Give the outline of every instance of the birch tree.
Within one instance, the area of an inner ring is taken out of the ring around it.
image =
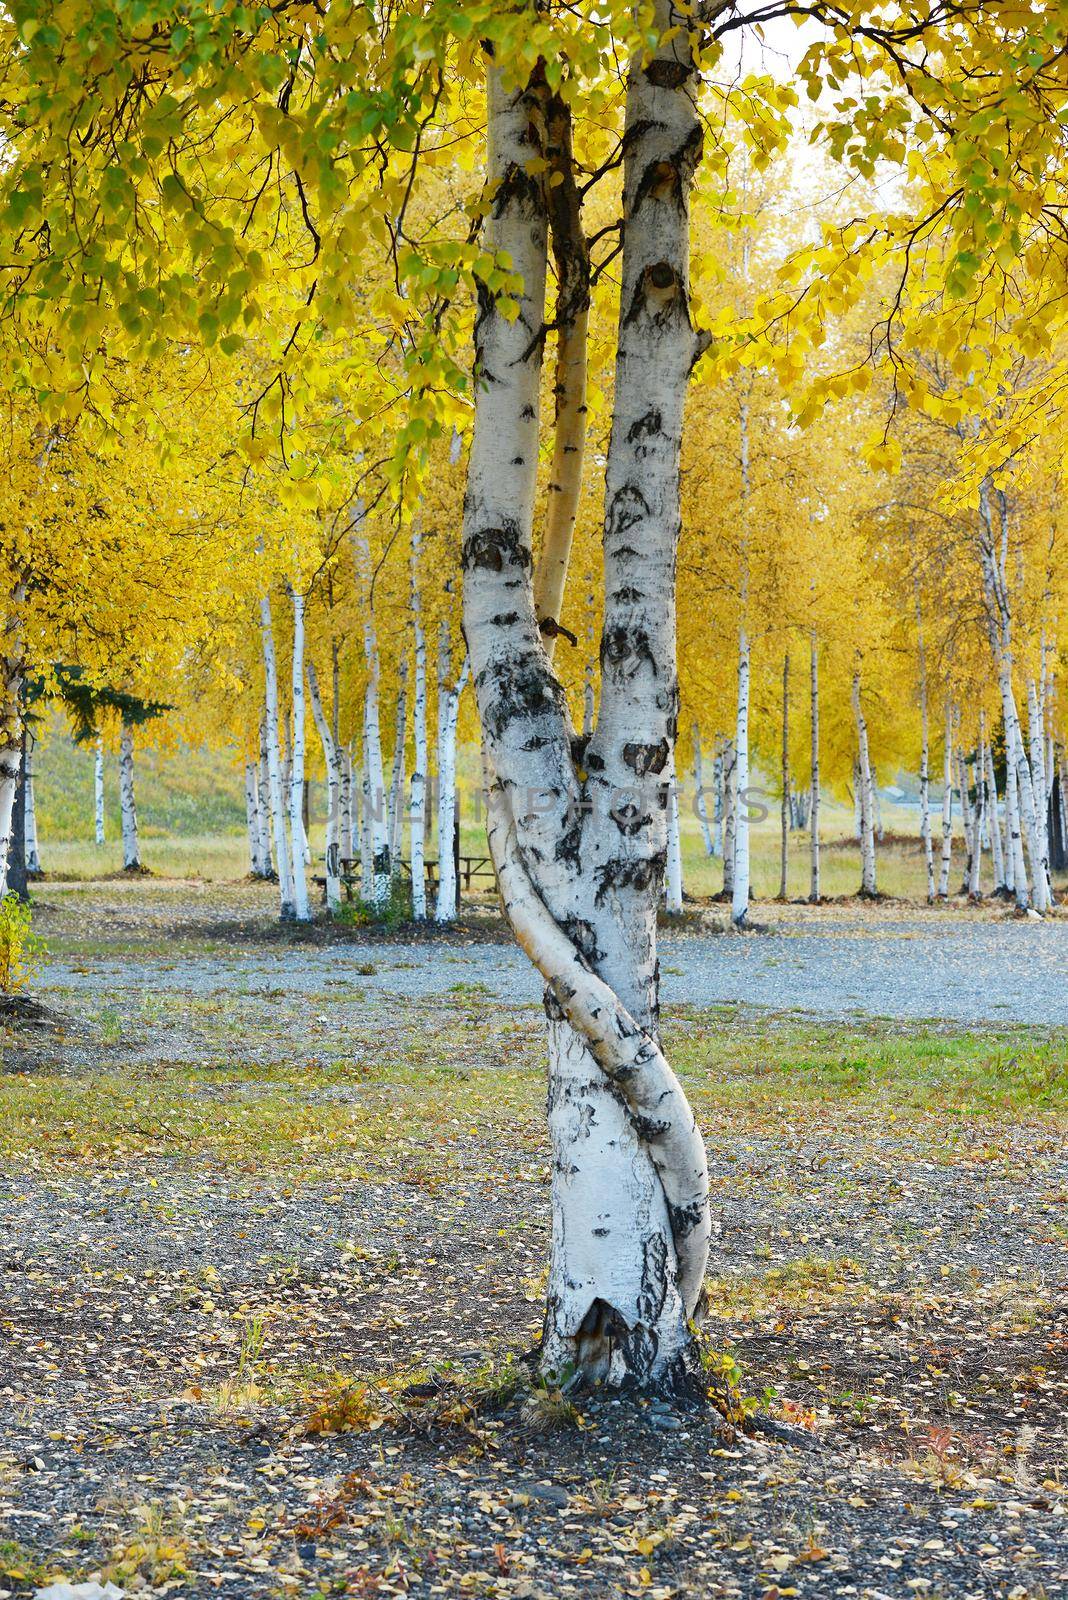
[[[550,1131],[554,1149],[553,1236],[541,1366],[559,1380],[675,1389],[690,1382],[693,1343],[688,1325],[699,1296],[710,1230],[705,1156],[694,1118],[657,1042],[656,913],[663,878],[667,820],[662,785],[676,731],[674,569],[679,520],[679,454],[685,381],[702,345],[691,324],[688,279],[688,193],[702,144],[689,36],[668,35],[669,5],[656,10],[657,46],[631,62],[627,86],[620,308],[613,421],[606,468],[605,573],[601,703],[593,734],[577,748],[564,697],[542,647],[531,579],[541,348],[549,221],[545,187],[529,164],[541,160],[551,94],[541,72],[518,86],[489,66],[488,176],[496,194],[484,242],[508,254],[524,286],[514,321],[487,304],[478,324],[476,409],[464,523],[464,622],[482,728],[493,770],[489,836],[506,914],[520,942],[546,979],[550,1064]]]

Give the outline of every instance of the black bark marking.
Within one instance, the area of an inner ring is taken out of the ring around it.
[[[650,437],[663,432],[661,410],[653,408],[631,424],[627,434],[628,442],[635,443],[643,437]]]
[[[649,857],[632,860],[620,858],[612,858],[596,869],[595,876],[597,883],[594,900],[595,905],[602,906],[610,893],[628,890],[643,894],[661,882],[666,863],[666,851],[660,851]]]
[[[511,612],[495,614],[490,620],[491,625],[496,626],[510,626],[520,621],[518,612],[513,611]]]
[[[701,1201],[694,1200],[684,1206],[668,1204],[668,1214],[673,1238],[677,1243],[683,1241],[704,1221],[705,1207]]]
[[[500,738],[506,728],[517,721],[543,716],[550,713],[562,718],[564,711],[564,691],[552,673],[544,656],[539,654],[525,653],[505,662],[496,662],[484,668],[479,675],[479,688],[489,690],[489,702],[484,712],[485,725],[492,738]]]
[[[614,493],[608,513],[606,531],[608,538],[614,540],[650,515],[650,508],[643,494],[636,485],[627,483]]]
[[[669,58],[661,58],[651,61],[645,69],[645,77],[655,88],[678,89],[694,71],[693,64]]]
[[[670,746],[666,737],[655,744],[626,743],[623,748],[622,758],[625,765],[641,778],[650,773],[659,774],[665,769],[670,753]]]
[[[615,682],[621,681],[624,676],[633,676],[643,662],[647,662],[655,677],[659,671],[649,640],[648,631],[639,627],[630,628],[618,621],[605,628],[601,642],[600,659],[603,672],[610,675]]]
[[[468,537],[463,546],[461,564],[464,571],[478,569],[501,572],[506,564],[526,569],[532,565],[531,554],[525,543],[519,523],[509,518],[502,526],[476,529]]]
[[[639,807],[633,802],[614,806],[609,814],[624,838],[635,838],[652,820],[648,813],[642,813]]]
[[[668,1285],[668,1244],[662,1234],[657,1232],[645,1242],[643,1253],[642,1281],[637,1303],[638,1313],[643,1323],[655,1325],[661,1316],[666,1298]]]
[[[578,917],[567,917],[562,922],[562,926],[568,937],[584,961],[593,965],[603,958],[604,952],[599,948],[595,929],[590,922]]]

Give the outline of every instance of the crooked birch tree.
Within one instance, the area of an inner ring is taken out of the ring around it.
[[[494,195],[485,243],[508,254],[523,283],[517,318],[510,320],[487,294],[482,301],[476,336],[477,398],[463,532],[464,622],[484,739],[493,768],[489,836],[505,909],[516,936],[546,981],[553,1161],[553,1232],[541,1362],[543,1370],[573,1383],[677,1389],[690,1383],[693,1355],[689,1323],[699,1300],[710,1232],[706,1161],[697,1123],[657,1041],[656,911],[664,875],[667,824],[665,788],[677,726],[674,584],[679,521],[679,458],[685,383],[703,344],[690,321],[688,198],[702,143],[691,43],[669,4],[657,0],[655,50],[631,62],[627,85],[620,305],[613,418],[606,468],[601,699],[590,738],[577,737],[542,642],[531,577],[541,355],[550,210],[541,171],[554,100],[541,70],[517,86],[489,65],[488,176]]]

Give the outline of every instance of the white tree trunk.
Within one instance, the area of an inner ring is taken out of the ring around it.
[[[716,853],[715,843],[709,818],[706,797],[703,785],[703,760],[701,738],[699,725],[695,722],[693,726],[694,761],[693,767],[695,790],[695,812],[698,818],[706,851],[709,857],[713,857]]]
[[[741,927],[747,919],[750,893],[750,834],[747,795],[749,784],[750,647],[747,630],[743,624],[739,632],[738,654],[737,709],[734,749],[735,757],[734,786],[734,840],[731,917],[734,927]]]
[[[1028,682],[1028,728],[1030,751],[1030,763],[1034,794],[1036,859],[1032,859],[1032,869],[1036,887],[1036,907],[1045,910],[1052,906],[1052,891],[1049,861],[1048,792],[1046,766],[1046,744],[1043,711],[1036,683],[1031,678]],[[1042,885],[1042,906],[1038,906],[1038,883]]]
[[[413,530],[411,552],[411,602],[414,648],[413,723],[414,764],[410,782],[410,813],[412,897],[413,917],[420,922],[427,917],[425,865],[428,760],[426,643],[423,619],[420,563],[421,551],[421,531],[417,523]]]
[[[970,800],[967,768],[963,751],[959,746],[956,753],[957,783],[961,806],[961,822],[965,845],[966,857],[960,893],[967,896],[974,850],[973,823],[974,819]]]
[[[12,745],[6,737],[0,744],[0,899],[7,891],[7,870],[11,841],[14,804],[21,760],[21,751],[18,745]],[[6,725],[2,732],[7,735]]]
[[[862,704],[861,678],[859,668],[853,674],[852,702],[858,740],[858,789],[860,806],[861,880],[860,894],[866,897],[875,897],[877,892],[872,768],[870,758],[867,726]]]
[[[133,733],[129,722],[123,721],[121,730],[119,760],[120,798],[124,871],[140,871],[139,844],[134,785]]]
[[[340,810],[339,843],[340,856],[350,863],[354,857],[354,826],[353,815],[354,783],[351,750],[347,748],[339,751],[341,779],[340,786]]]
[[[1007,887],[1001,829],[999,819],[998,796],[992,748],[988,742],[986,749],[986,782],[988,802],[989,831],[992,853],[994,877],[994,895],[1003,895]]]
[[[985,730],[981,713],[979,743],[974,769],[976,795],[973,809],[972,826],[972,850],[967,888],[969,900],[978,900],[983,896],[981,879],[983,844],[987,813],[985,771]]]
[[[1006,785],[1006,869],[1007,885],[1012,893],[1018,911],[1025,911],[1030,903],[1030,898],[1023,843],[1019,801],[1018,766],[1011,743],[1006,735],[1007,768]]]
[[[259,727],[259,753],[256,770],[257,800],[257,811],[259,827],[259,875],[267,881],[275,876],[272,855],[271,794],[268,752],[266,710],[261,712]]]
[[[665,878],[665,909],[669,915],[681,915],[683,911],[683,870],[681,840],[679,794],[673,760],[668,769],[669,775],[667,801],[667,848]]]
[[[784,656],[782,688],[782,746],[781,779],[780,850],[780,872],[779,899],[786,901],[788,892],[789,838],[791,807],[791,791],[789,757],[789,687],[790,657],[788,651]]]
[[[733,901],[735,869],[735,847],[737,807],[737,768],[735,744],[732,739],[725,742],[723,754],[723,819],[724,839],[723,846],[724,880],[723,884],[724,894]]]
[[[458,913],[459,895],[454,848],[457,821],[456,804],[456,744],[460,700],[469,672],[469,660],[466,655],[459,676],[454,682],[452,675],[452,650],[448,618],[441,618],[439,638],[438,696],[438,741],[437,758],[438,780],[438,888],[435,906],[435,921],[441,925],[454,921]]]
[[[247,834],[249,857],[249,876],[259,876],[259,823],[255,763],[246,759],[245,766],[245,789]]]
[[[331,723],[327,720],[323,706],[314,662],[310,658],[306,665],[309,700],[322,747],[328,787],[328,813],[326,829],[325,892],[327,908],[331,914],[339,913],[341,906],[341,881],[340,877],[342,758]]]
[[[938,898],[944,900],[948,898],[952,851],[952,799],[953,785],[952,774],[953,728],[954,721],[952,706],[947,701],[945,719],[943,765],[942,826],[942,839]]]
[[[290,787],[290,833],[292,845],[293,902],[296,921],[310,921],[311,916],[305,867],[310,854],[303,818],[305,757],[304,622],[305,596],[292,589],[290,593],[293,615],[292,673],[292,761]]]
[[[918,684],[921,719],[920,806],[921,841],[923,846],[928,904],[935,901],[935,877],[930,807],[929,720],[927,664],[919,581],[915,586],[915,605],[917,629],[919,680]]]
[[[820,838],[819,829],[821,794],[820,755],[819,669],[817,632],[812,628],[810,635],[810,807],[809,818],[810,840],[810,880],[809,901],[818,904],[821,897],[820,866]]]
[[[406,654],[400,659],[398,694],[395,711],[394,747],[389,796],[388,821],[388,834],[391,864],[394,872],[403,853],[403,836],[405,801],[405,768],[407,721],[407,694],[408,662]]]
[[[489,836],[505,909],[517,937],[546,980],[549,1025],[553,1236],[541,1364],[554,1381],[670,1390],[690,1383],[693,1355],[689,1320],[699,1300],[710,1230],[704,1151],[694,1119],[656,1041],[656,916],[666,855],[667,805],[663,782],[676,732],[674,577],[679,516],[679,454],[685,381],[701,346],[689,322],[688,196],[702,138],[686,29],[630,68],[624,145],[623,252],[613,424],[606,471],[601,705],[596,730],[577,764],[565,698],[542,649],[530,580],[548,207],[537,163],[548,89],[537,71],[526,88],[507,92],[496,70],[489,71],[490,181],[494,197],[485,248],[506,251],[524,286],[518,316],[511,322],[484,296],[476,337],[476,413],[464,518],[465,628],[486,747],[495,773]],[[674,18],[660,0],[653,21],[661,39]]]
[[[388,823],[380,724],[380,661],[373,608],[371,604],[370,552],[366,534],[361,526],[354,537],[357,572],[363,591],[366,678],[363,721],[361,867],[364,899],[377,911],[384,910],[389,901],[393,875]]]
[[[98,734],[94,748],[94,831],[96,844],[101,847],[105,842],[105,805],[103,735]]]
[[[274,857],[280,891],[280,915],[283,920],[290,920],[295,916],[291,857],[286,831],[280,737],[278,683],[270,601],[265,594],[260,601],[260,619],[261,645],[264,663],[265,701],[265,727],[271,814],[273,827]]]
[[[40,876],[42,872],[38,840],[35,799],[35,777],[34,764],[36,741],[31,731],[27,728],[24,788],[25,860],[27,875]]]

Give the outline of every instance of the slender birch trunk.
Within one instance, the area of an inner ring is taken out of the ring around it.
[[[96,845],[102,846],[106,840],[105,827],[104,755],[102,734],[98,734],[94,746],[94,833]]]
[[[860,806],[861,879],[860,895],[872,898],[877,896],[872,773],[866,720],[863,712],[860,667],[854,670],[852,689],[852,702],[858,742],[858,790]]]
[[[389,796],[388,821],[388,834],[391,865],[394,872],[403,853],[403,838],[405,799],[405,769],[407,722],[407,694],[408,664],[407,655],[402,655],[399,665],[398,695],[395,710],[394,746]]]
[[[938,897],[942,901],[948,899],[952,851],[952,794],[953,790],[952,769],[954,717],[952,705],[947,701],[945,713],[943,768],[942,821],[942,840]]]
[[[339,849],[340,857],[351,861],[353,854],[353,778],[351,751],[339,748],[340,780],[339,809]]]
[[[535,609],[547,656],[552,658],[560,626],[569,560],[580,497],[586,430],[587,347],[590,298],[590,260],[581,219],[582,198],[574,174],[571,112],[563,98],[552,96],[546,112],[545,155],[549,170],[546,204],[558,286],[554,322],[558,333],[553,393],[555,401],[554,448],[547,489],[548,508],[542,545],[533,583]]]
[[[975,797],[972,822],[972,854],[970,864],[967,889],[969,899],[975,901],[982,898],[981,874],[982,868],[983,840],[987,816],[985,770],[985,721],[981,712],[978,750],[974,767],[975,785]]]
[[[782,689],[781,826],[779,899],[786,901],[788,892],[789,836],[791,804],[791,793],[789,759],[789,687],[790,657],[788,651],[784,655]]]
[[[713,855],[722,859],[724,852],[724,821],[726,810],[725,777],[725,760],[723,746],[717,740],[717,749],[714,758],[713,774],[714,792],[713,843]]]
[[[701,346],[690,323],[688,285],[688,196],[702,140],[689,38],[665,0],[657,0],[651,37],[668,38],[629,71],[624,145],[623,242],[614,414],[606,471],[605,567],[601,702],[597,725],[579,766],[564,695],[542,647],[530,576],[548,208],[539,168],[549,93],[539,69],[525,88],[506,93],[496,68],[489,68],[489,176],[495,199],[486,228],[486,249],[506,250],[524,286],[518,316],[509,322],[487,298],[478,321],[476,414],[464,518],[465,625],[483,733],[494,771],[489,838],[507,916],[521,944],[545,978],[549,1028],[553,1230],[541,1366],[552,1380],[576,1387],[604,1384],[670,1392],[691,1387],[694,1353],[689,1322],[700,1294],[710,1231],[706,1167],[700,1134],[657,1040],[656,916],[665,865],[668,804],[663,792],[677,721],[674,596],[682,406],[688,373]]]
[[[28,726],[25,733],[24,782],[24,800],[25,858],[27,875],[40,878],[42,871],[39,848],[35,799],[35,757],[36,739]]]
[[[291,860],[286,831],[280,736],[278,684],[270,598],[265,594],[260,601],[260,620],[261,646],[264,664],[265,706],[265,729],[271,814],[273,827],[275,865],[278,876],[280,899],[280,915],[283,920],[291,920],[295,915]]]
[[[421,550],[421,532],[417,524],[413,530],[410,563],[410,600],[413,623],[414,657],[413,716],[414,765],[410,783],[410,814],[412,898],[413,917],[420,922],[427,917],[425,870],[428,759],[426,642],[423,620],[420,564]]]
[[[986,786],[988,799],[989,833],[992,853],[995,896],[1004,896],[1007,888],[999,813],[998,797],[992,747],[988,741],[985,753]]]
[[[1026,911],[1030,904],[1030,896],[1023,841],[1023,832],[1019,800],[1018,765],[1014,749],[1006,734],[1007,765],[1006,794],[1007,876],[1016,907],[1019,912]]]
[[[673,761],[668,770],[669,774],[667,802],[667,849],[665,879],[665,908],[669,915],[681,915],[683,911],[683,871],[681,841],[679,795]]]
[[[323,752],[328,786],[328,812],[326,829],[325,876],[325,892],[328,911],[335,916],[341,910],[341,881],[340,876],[342,760],[333,725],[326,718],[314,662],[310,658],[306,665],[308,696]]]
[[[1027,686],[1028,704],[1028,730],[1030,750],[1030,763],[1034,791],[1035,835],[1038,858],[1031,863],[1036,884],[1041,878],[1043,909],[1048,909],[1052,904],[1052,891],[1049,861],[1048,796],[1046,766],[1044,716],[1037,686],[1034,679],[1030,679]]]
[[[693,726],[693,743],[694,747],[693,768],[695,791],[694,808],[699,821],[707,855],[712,858],[716,853],[715,843],[711,829],[703,783],[703,760],[701,738],[699,725],[695,722]]]
[[[304,622],[305,596],[292,588],[290,592],[293,615],[291,706],[292,710],[292,758],[290,792],[290,834],[292,845],[292,870],[294,915],[297,921],[311,921],[306,872],[307,838],[303,819],[305,762]]]
[[[451,633],[448,618],[441,618],[439,637],[438,696],[438,889],[435,907],[435,921],[442,924],[454,921],[458,913],[459,894],[454,853],[455,830],[457,825],[456,802],[456,744],[460,701],[469,671],[469,658],[465,656],[459,677],[453,681]]]
[[[259,824],[255,766],[251,760],[245,760],[245,785],[246,819],[249,860],[249,876],[259,876]]]
[[[820,838],[819,829],[821,794],[820,754],[819,669],[817,634],[814,628],[810,634],[810,735],[811,743],[810,766],[811,775],[810,786],[811,800],[809,818],[810,840],[810,884],[809,899],[811,903],[819,903],[821,896],[820,869]]]
[[[124,871],[141,871],[134,785],[133,733],[131,725],[124,720],[121,727],[119,761],[120,799]]]
[[[751,661],[748,619],[749,560],[747,523],[750,488],[749,431],[749,412],[748,395],[742,395],[739,414],[742,533],[742,557],[738,646],[737,707],[735,738],[735,804],[734,859],[731,905],[732,925],[741,928],[747,920],[750,894],[750,835],[747,796],[749,785],[749,725]],[[747,234],[743,246],[743,276],[748,272],[748,238]]]
[[[929,743],[929,717],[926,651],[923,630],[919,587],[917,583],[916,590],[916,611],[919,665],[919,694],[921,717],[920,806],[921,839],[923,846],[928,903],[933,905],[935,898],[935,879],[930,804]]]
[[[19,778],[21,755],[20,747],[10,742],[11,737],[8,724],[0,728],[0,898],[7,892],[8,880],[8,863],[11,847],[15,799]],[[10,719],[5,718],[5,725]]]
[[[256,772],[257,794],[257,809],[259,825],[259,854],[260,864],[259,875],[266,880],[276,879],[276,873],[273,863],[270,770],[269,766],[266,709],[261,712],[259,727],[259,751]]]
[[[376,910],[383,910],[389,902],[393,873],[388,823],[380,724],[380,661],[371,595],[370,550],[362,522],[353,539],[358,578],[364,593],[364,645],[366,672],[363,724],[361,861],[364,899]]]
[[[957,780],[961,806],[961,822],[965,845],[966,857],[960,891],[961,895],[967,895],[974,852],[973,814],[970,797],[967,769],[963,749],[958,746],[956,754]]]
[[[737,771],[736,748],[733,739],[726,742],[724,749],[724,774],[723,783],[724,805],[724,842],[723,849],[724,871],[724,893],[733,903],[735,876],[737,803]]]

